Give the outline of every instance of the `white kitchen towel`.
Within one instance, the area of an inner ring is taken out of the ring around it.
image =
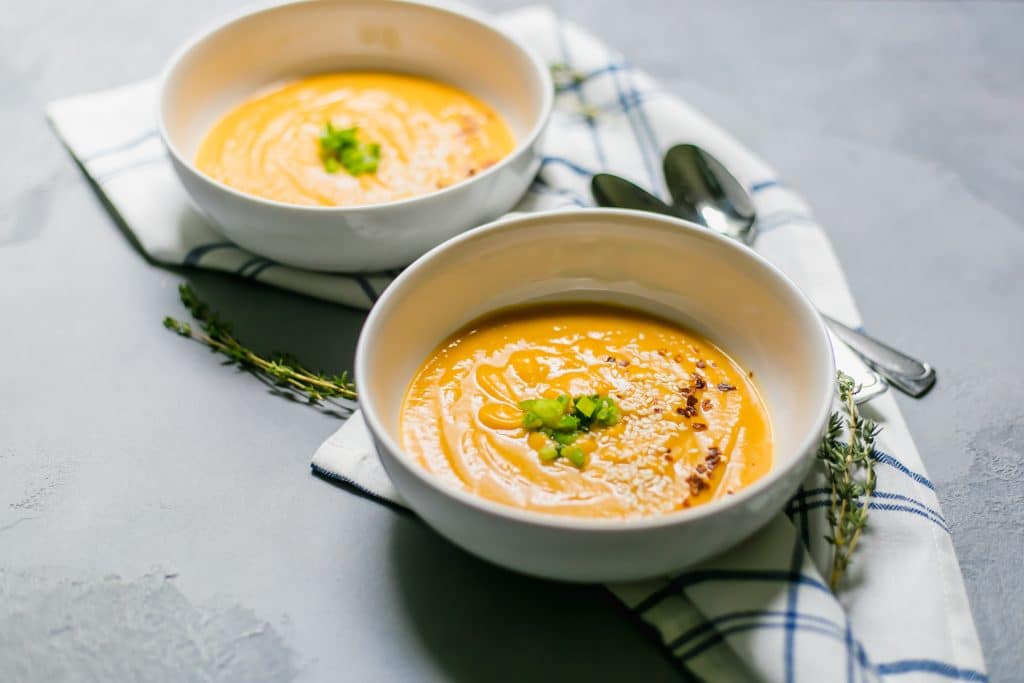
[[[657,580],[608,588],[653,628],[682,669],[705,680],[717,682],[760,680],[787,682],[988,680],[957,561],[933,488],[892,396],[884,395],[869,406],[885,427],[877,454],[878,490],[870,505],[870,525],[837,600],[821,578],[829,560],[824,512],[829,494],[820,475],[812,475],[778,519],[741,546],[696,568]],[[557,68],[559,90],[539,176],[517,209],[523,211],[590,205],[589,176],[603,169],[627,176],[663,195],[660,154],[675,142],[695,142],[722,160],[752,191],[760,218],[756,249],[791,276],[824,312],[856,326],[858,314],[830,245],[803,200],[746,148],[587,33],[538,6],[501,15],[497,20]],[[47,113],[57,132],[145,252],[156,261],[218,269],[337,302],[368,308],[390,280],[391,274],[337,275],[294,270],[247,252],[224,240],[193,210],[167,162],[154,125],[155,82],[149,81],[120,89],[53,102]],[[374,452],[358,412],[314,454],[313,469],[383,499],[400,503]]]

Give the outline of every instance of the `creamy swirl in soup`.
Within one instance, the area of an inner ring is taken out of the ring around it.
[[[662,319],[618,307],[585,304],[532,307],[505,311],[475,323],[451,337],[426,361],[407,390],[401,413],[401,434],[404,446],[432,474],[490,500],[525,509],[563,515],[602,518],[654,516],[698,505],[736,492],[764,475],[772,464],[772,433],[768,413],[750,375],[711,341]]]
[[[310,76],[260,94],[237,106],[213,126],[201,144],[196,159],[197,168],[218,181],[249,194],[290,204],[329,206],[353,206],[389,202],[432,192],[474,176],[508,155],[516,145],[511,130],[499,114],[486,103],[450,85],[420,77],[390,73],[356,72]]]

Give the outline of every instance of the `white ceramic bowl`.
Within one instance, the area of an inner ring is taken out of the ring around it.
[[[538,141],[550,113],[554,93],[548,68],[511,37],[478,15],[402,0],[321,0],[296,2],[251,11],[218,26],[185,45],[172,59],[163,78],[159,106],[159,126],[176,172],[197,207],[229,239],[258,254],[297,267],[336,271],[366,271],[402,267],[445,239],[507,212],[523,194],[539,167]],[[519,144],[511,154],[481,174],[433,193],[396,202],[356,207],[315,207],[291,205],[242,193],[202,174],[193,163],[199,144],[214,123],[231,108],[266,86],[309,74],[346,70],[377,70],[410,73],[450,83],[487,101],[507,120]]]
[[[355,373],[363,414],[388,475],[404,499],[433,528],[464,549],[500,565],[534,575],[572,581],[619,581],[655,576],[696,563],[752,534],[776,514],[806,475],[826,423],[834,388],[834,365],[830,344],[819,316],[806,298],[783,274],[748,248],[693,224],[651,214],[612,210],[580,210],[528,215],[492,223],[448,241],[414,263],[383,294],[367,320],[358,344]],[[735,357],[753,376],[768,406],[774,434],[774,465],[765,477],[734,495],[698,507],[657,517],[628,520],[577,519],[526,511],[485,500],[435,478],[402,449],[399,430],[400,408],[406,389],[417,370],[442,341],[465,324],[496,309],[529,302],[574,300],[606,301],[629,305],[676,321],[704,335]]]

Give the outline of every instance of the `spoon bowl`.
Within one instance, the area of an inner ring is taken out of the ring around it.
[[[663,169],[667,185],[675,206],[680,213],[693,214],[688,219],[705,225],[719,233],[731,237],[749,245],[755,238],[756,213],[752,200],[744,187],[717,159],[702,149],[692,144],[679,144],[668,150],[663,161]]]

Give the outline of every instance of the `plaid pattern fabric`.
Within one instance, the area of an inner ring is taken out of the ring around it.
[[[830,558],[825,536],[828,491],[821,475],[814,472],[780,516],[754,537],[721,556],[680,574],[644,582],[607,587],[653,629],[684,672],[708,681],[830,682],[988,680],[953,546],[932,485],[892,396],[882,395],[869,408],[885,427],[877,455],[878,490],[870,503],[871,522],[838,600],[822,578]],[[760,218],[756,249],[786,272],[824,312],[856,326],[860,319],[825,233],[816,224],[807,204],[746,148],[588,34],[539,6],[502,15],[498,20],[551,64],[560,63],[582,76],[561,86],[545,144],[542,170],[517,209],[527,211],[591,205],[588,180],[595,171],[614,170],[665,196],[659,169],[661,153],[671,144],[694,141],[722,160],[752,192]],[[156,85],[153,81],[56,102],[47,111],[55,129],[148,255],[157,261],[216,269],[345,304],[368,308],[395,274],[337,275],[294,270],[245,251],[219,237],[191,208],[166,159],[153,123]],[[313,470],[347,482],[383,500],[400,503],[373,450],[358,412],[315,453]]]

